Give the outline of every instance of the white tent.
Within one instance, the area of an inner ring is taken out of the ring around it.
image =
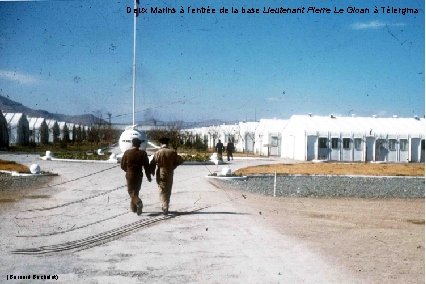
[[[9,137],[9,141],[10,145],[24,145],[28,144],[29,140],[29,124],[26,116],[22,113],[5,113],[4,116],[7,122],[8,128]]]
[[[44,120],[44,118],[36,117],[28,117],[29,127],[29,140],[32,142],[36,143],[40,143],[40,128]]]
[[[62,122],[58,122],[59,127],[60,131],[60,139],[63,140],[64,140],[64,139],[65,132],[64,134],[65,125],[68,129],[68,138],[69,140],[69,135],[70,131],[66,122],[60,121]]]
[[[56,121],[57,120],[50,119],[46,119],[46,124],[48,125],[49,133],[49,140],[48,138],[49,143],[53,143],[53,127]]]
[[[69,131],[69,137],[72,142],[74,138],[75,139],[73,131],[74,127],[76,128],[79,126],[73,123],[67,123],[67,124]]]
[[[282,134],[283,143],[281,157],[298,160],[326,160],[349,161],[419,162],[424,160],[424,138],[425,122],[423,118],[400,118],[396,117],[390,118],[364,117],[337,117],[333,115],[327,116],[293,115],[290,119]]]

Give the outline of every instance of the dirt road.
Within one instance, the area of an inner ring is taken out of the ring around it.
[[[237,201],[242,205],[247,207],[253,215],[258,214],[258,221],[266,224],[282,234],[293,237],[306,244],[309,249],[325,257],[336,266],[342,266],[358,279],[363,279],[363,283],[424,283],[425,260],[424,217],[424,199],[326,199],[304,198],[273,198],[244,193],[246,199]]]
[[[48,184],[29,190],[22,197],[20,192],[15,198],[8,197],[8,202],[0,202],[1,244],[0,276],[3,282],[8,276],[43,275],[57,275],[60,282],[101,283],[182,283],[377,283],[382,282],[405,283],[418,283],[424,280],[424,200],[352,200],[296,199],[273,199],[240,192],[210,182],[205,177],[210,171],[221,170],[215,166],[181,166],[176,171],[170,216],[161,216],[156,184],[143,181],[144,213],[140,216],[130,213],[123,172],[114,164],[69,163],[48,161],[37,161],[43,169],[60,174]],[[231,166],[235,168],[262,163],[277,162],[268,160],[236,160]],[[12,156],[6,157],[26,164],[33,162],[34,156]]]

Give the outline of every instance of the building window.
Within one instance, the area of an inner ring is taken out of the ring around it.
[[[350,149],[351,139],[349,138],[343,138],[343,148],[346,149]]]
[[[278,137],[276,136],[271,136],[271,146],[273,147],[277,147],[278,145]]]
[[[400,150],[403,151],[408,151],[408,140],[406,139],[400,139]]]
[[[340,139],[336,138],[333,138],[331,139],[332,145],[332,149],[337,149],[339,148],[338,144],[338,140]]]
[[[328,148],[327,143],[328,139],[326,138],[319,138],[319,148],[323,148],[324,149]]]
[[[391,151],[395,151],[396,149],[396,139],[389,139],[389,150]]]
[[[355,149],[359,151],[362,150],[362,139],[360,138],[355,138],[354,141],[354,145]]]

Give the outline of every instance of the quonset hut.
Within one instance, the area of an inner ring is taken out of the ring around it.
[[[339,117],[332,115],[326,117],[309,115],[293,115],[290,119],[282,134],[282,151],[281,157],[290,159],[311,161],[318,160],[376,162],[424,162],[425,134],[425,118],[400,118],[396,117],[390,118],[364,117]]]

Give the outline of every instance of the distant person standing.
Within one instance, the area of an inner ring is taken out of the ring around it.
[[[132,148],[125,151],[122,158],[121,162],[121,166],[122,170],[126,172],[126,179],[127,183],[128,193],[131,199],[130,203],[130,207],[131,211],[137,213],[137,215],[141,215],[143,206],[142,200],[139,197],[139,192],[141,188],[142,180],[143,176],[142,167],[144,168],[146,176],[149,182],[151,182],[151,173],[149,164],[149,160],[147,154],[144,150],[140,150],[141,140],[135,137],[132,141]]]
[[[177,167],[183,163],[183,158],[177,154],[174,150],[168,148],[169,138],[161,138],[159,141],[161,145],[161,149],[156,152],[153,157],[150,164],[152,175],[155,171],[156,181],[158,185],[161,205],[162,205],[162,210],[164,215],[167,215],[168,213],[173,182],[174,171]]]
[[[233,153],[235,149],[234,144],[234,143],[230,142],[232,141],[230,140],[229,139],[226,147],[227,157],[227,159],[229,162],[231,158],[233,161]]]
[[[219,138],[217,145],[216,143],[215,150],[217,151],[218,155],[218,159],[221,160],[222,160],[222,155],[224,148],[223,144]]]

